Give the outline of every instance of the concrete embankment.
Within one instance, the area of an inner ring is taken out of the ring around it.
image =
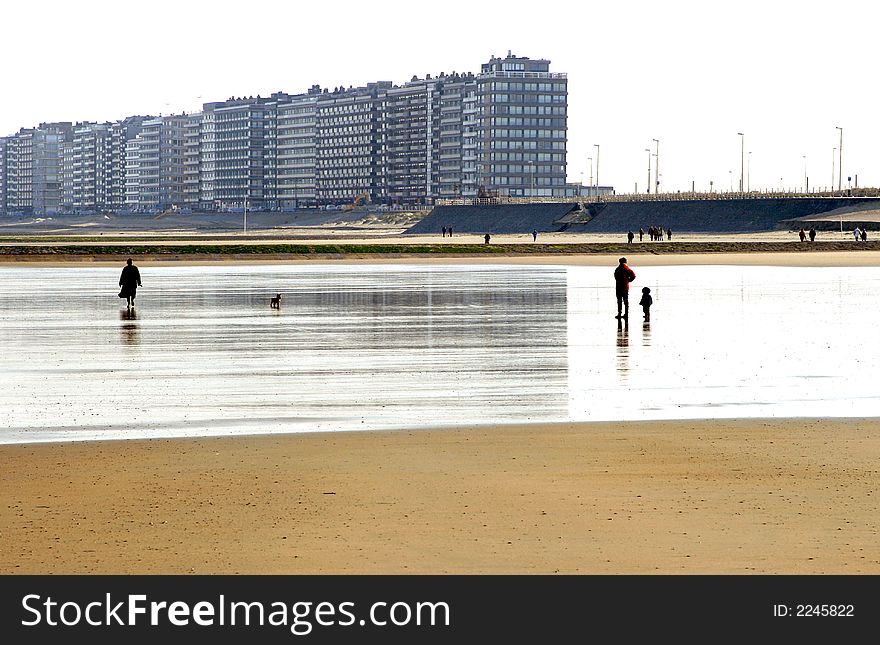
[[[858,221],[871,222],[868,212],[880,207],[878,198],[774,198],[632,201],[589,203],[553,203],[439,206],[405,233],[410,234],[440,234],[443,227],[451,227],[455,233],[519,233],[564,231],[574,233],[617,233],[655,226],[681,233],[744,233],[808,227],[812,220],[819,222],[830,212],[836,220],[840,212],[852,212]],[[878,228],[879,217],[870,228]],[[830,228],[819,223],[816,228]]]

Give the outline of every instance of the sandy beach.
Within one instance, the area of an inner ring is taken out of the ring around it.
[[[0,573],[719,573],[880,574],[876,499],[880,476],[880,419],[794,419],[677,421],[484,426],[414,431],[333,433],[203,439],[0,445]],[[801,254],[656,255],[632,253],[631,264],[778,264],[798,266],[877,266],[880,255],[870,250]],[[488,258],[481,261],[612,265],[615,258],[600,256]],[[462,263],[460,257],[433,260]]]
[[[876,511],[880,422],[873,420],[773,420],[534,425],[411,432],[317,434],[194,440],[22,445],[1,447],[0,570],[4,573],[767,573],[880,573],[876,546],[880,524]]]

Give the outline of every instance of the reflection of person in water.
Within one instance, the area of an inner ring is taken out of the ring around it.
[[[617,321],[617,338],[616,342],[617,350],[617,369],[620,374],[625,377],[628,373],[629,346],[628,337],[628,319],[620,317]]]
[[[119,295],[120,298],[126,298],[128,308],[134,308],[137,287],[141,286],[141,280],[138,268],[132,264],[132,258],[128,258],[126,266],[123,269],[119,281],[119,285],[121,288]]]
[[[120,310],[120,319],[122,322],[120,329],[123,343],[127,345],[137,345],[139,341],[139,326],[137,322],[138,317],[134,309]]]

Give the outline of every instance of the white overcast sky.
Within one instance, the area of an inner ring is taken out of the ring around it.
[[[804,155],[811,186],[830,185],[833,151],[843,127],[843,185],[857,173],[860,186],[880,186],[880,131],[877,95],[880,84],[879,8],[877,2],[752,1],[726,2],[673,0],[581,2],[552,0],[463,1],[335,0],[326,2],[193,0],[130,2],[91,0],[56,2],[33,0],[0,4],[0,136],[46,121],[115,120],[131,114],[164,114],[196,111],[202,102],[281,91],[297,93],[316,83],[329,88],[386,79],[401,84],[416,75],[474,71],[494,53],[551,59],[551,70],[569,74],[569,181],[589,180],[590,162],[599,143],[599,180],[621,192],[646,189],[649,154],[659,138],[661,185],[670,190],[708,189],[710,181],[725,191],[740,181],[742,131],[749,165],[747,180],[751,188],[801,187],[804,183]]]

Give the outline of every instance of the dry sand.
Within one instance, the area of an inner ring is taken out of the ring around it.
[[[866,420],[756,420],[537,425],[408,432],[318,434],[165,441],[17,445],[0,447],[0,573],[681,573],[880,573],[878,496],[880,481],[880,420]]]

